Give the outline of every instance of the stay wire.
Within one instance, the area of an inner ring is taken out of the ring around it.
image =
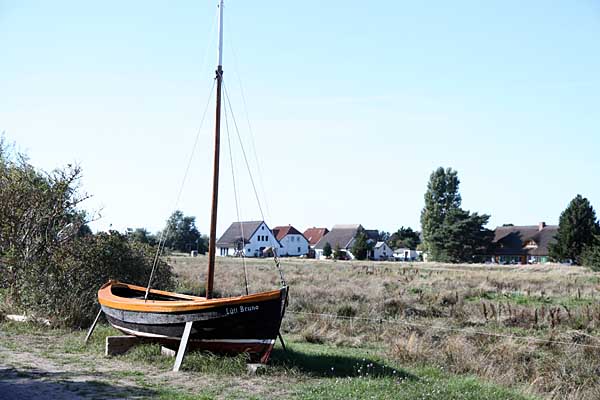
[[[181,183],[176,198],[173,209],[177,209],[189,172],[193,159],[199,140],[200,135],[203,127],[210,104],[216,81],[214,79],[212,86],[204,112],[202,116],[201,122],[195,138]],[[164,249],[166,242],[166,238],[170,231],[170,227],[168,223],[166,228],[162,230],[159,237],[159,241],[153,263],[144,298],[145,302],[147,300],[152,282],[159,259]]]
[[[231,104],[229,96],[227,89],[227,85],[223,84],[223,88],[225,96],[225,98],[231,112],[232,118],[242,153],[244,160],[249,176],[250,180],[258,206],[261,216],[263,223],[265,220],[265,216],[261,204],[254,180],[251,169],[246,153],[234,113]],[[277,248],[272,240],[272,235],[267,235],[269,239],[274,257],[274,261],[279,272],[280,277],[282,286],[286,286],[286,282],[283,273],[277,253]]]
[[[238,83],[243,104],[249,132],[251,147],[256,164],[260,189],[265,206],[267,216],[271,218],[270,210],[268,200],[264,186],[262,170],[260,160],[258,157],[254,138],[254,134],[250,120],[248,108],[242,83],[241,75],[238,67],[237,56],[231,34],[230,36],[230,46],[233,56],[233,61],[234,69],[238,79]]]
[[[542,343],[568,345],[578,346],[588,348],[600,349],[600,345],[592,345],[579,343],[537,338],[529,336],[523,336],[507,334],[495,333],[457,328],[437,326],[430,324],[424,324],[398,320],[393,320],[382,318],[372,318],[360,317],[342,316],[334,314],[292,311],[288,311],[288,313],[300,315],[305,315],[352,321],[354,320],[379,323],[386,323],[392,325],[400,325],[437,330],[462,333],[493,337],[505,338],[517,340],[528,340]]]
[[[232,177],[234,196],[236,211],[237,218],[239,222],[241,234],[242,245],[242,249],[241,256],[243,261],[244,279],[246,294],[247,296],[249,294],[248,277],[247,272],[247,268],[245,256],[245,241],[244,228],[240,214],[239,207],[237,189],[235,174],[235,168],[233,160],[233,154],[230,136],[229,124],[227,114],[227,106],[225,103],[223,109],[226,129],[228,146]]]

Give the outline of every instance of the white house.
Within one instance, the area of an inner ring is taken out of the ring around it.
[[[394,251],[384,242],[379,240],[375,245],[371,251],[370,258],[374,260],[387,260],[393,257]]]
[[[286,226],[280,226],[273,228],[273,234],[281,245],[278,255],[283,256],[299,256],[308,254],[309,250],[309,243],[302,233],[290,225]]]
[[[395,260],[402,261],[414,261],[418,259],[419,257],[419,252],[406,248],[399,248],[393,251],[393,256]]]
[[[258,257],[266,256],[269,249],[274,249],[279,254],[281,246],[273,234],[264,221],[246,221],[242,222],[233,222],[230,226],[216,242],[217,251],[216,255],[223,256],[233,256]]]

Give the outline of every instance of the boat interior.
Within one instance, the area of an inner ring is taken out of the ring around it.
[[[145,288],[133,285],[117,282],[113,282],[111,286],[111,292],[114,296],[131,299],[139,299],[143,300],[145,296]],[[192,301],[207,300],[203,297],[189,295],[156,290],[155,289],[151,289],[148,295],[148,300],[167,301],[183,301],[187,300]]]

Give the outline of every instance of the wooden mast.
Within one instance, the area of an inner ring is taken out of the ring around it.
[[[212,298],[213,293],[214,273],[216,246],[216,233],[217,217],[218,197],[219,175],[220,145],[221,106],[222,78],[223,78],[222,59],[223,33],[223,0],[218,0],[218,12],[219,16],[218,31],[218,36],[219,40],[218,47],[218,64],[216,72],[217,90],[216,97],[215,130],[214,155],[213,180],[211,218],[209,242],[209,256],[206,286],[206,298]]]

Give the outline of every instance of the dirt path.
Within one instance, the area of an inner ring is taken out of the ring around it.
[[[124,399],[129,398],[144,398],[153,397],[156,392],[137,381],[127,378],[121,378],[116,374],[111,374],[103,363],[99,363],[94,357],[80,356],[75,360],[73,356],[65,356],[64,360],[48,358],[51,353],[42,354],[39,339],[52,339],[47,337],[38,338],[34,339],[25,335],[22,342],[33,344],[26,349],[5,346],[7,341],[5,336],[0,341],[0,399],[63,399],[68,400],[94,398]],[[111,364],[113,370],[119,366]]]
[[[224,377],[188,372],[173,373],[163,365],[157,366],[137,362],[120,357],[105,357],[100,346],[101,338],[97,337],[92,349],[85,349],[82,345],[82,334],[52,331],[24,332],[12,329],[5,329],[6,325],[0,324],[0,400],[25,399],[43,400],[48,399],[136,399],[160,397],[169,398],[176,394],[201,394],[206,398],[270,398],[282,394],[281,390],[272,391],[264,377],[230,376]]]

